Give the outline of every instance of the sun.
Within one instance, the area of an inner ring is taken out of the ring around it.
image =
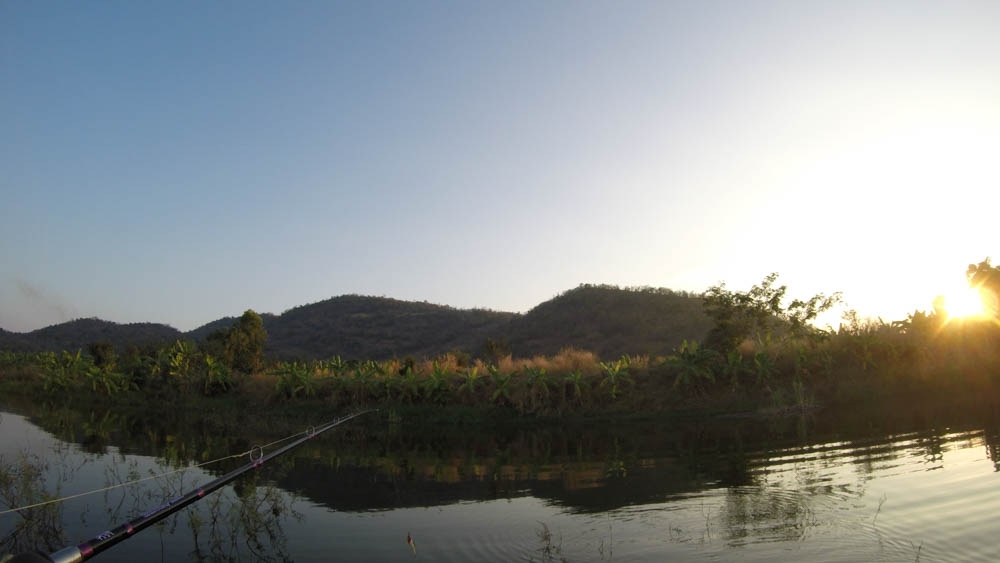
[[[987,306],[982,294],[979,289],[966,286],[960,286],[950,290],[943,294],[942,305],[947,314],[949,319],[972,318],[978,318],[987,316],[988,312]]]

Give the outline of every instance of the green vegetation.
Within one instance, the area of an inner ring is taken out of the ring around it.
[[[568,347],[548,356],[514,357],[503,340],[487,340],[478,359],[460,350],[422,359],[346,360],[339,356],[324,360],[267,360],[263,354],[268,336],[261,317],[249,310],[230,327],[219,327],[201,343],[179,339],[165,347],[128,348],[120,355],[107,342],[96,342],[83,351],[0,353],[0,389],[7,394],[49,400],[85,395],[95,400],[180,404],[196,396],[254,406],[308,405],[338,409],[378,406],[401,409],[438,407],[469,408],[482,412],[540,416],[590,416],[609,413],[702,410],[728,411],[785,411],[861,401],[905,404],[919,400],[979,401],[995,396],[1000,364],[1000,331],[995,318],[950,320],[944,311],[917,312],[898,322],[862,320],[851,311],[838,331],[820,329],[810,323],[839,302],[839,295],[787,300],[787,287],[777,285],[776,273],[746,291],[731,291],[722,284],[710,288],[703,296],[704,314],[712,324],[703,343],[687,338],[663,354],[623,354],[605,361],[592,351]],[[986,261],[969,269],[969,282],[987,292],[996,291],[1000,274]],[[582,286],[570,293],[573,300],[585,293],[610,298],[607,286]],[[642,289],[617,292],[632,298],[656,293]]]

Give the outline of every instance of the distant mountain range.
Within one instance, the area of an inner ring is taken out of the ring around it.
[[[345,359],[428,358],[457,349],[477,357],[482,356],[488,339],[507,345],[515,357],[554,354],[567,347],[589,350],[606,359],[626,354],[666,354],[686,339],[703,340],[712,323],[703,312],[701,295],[658,288],[622,288],[604,285],[582,285],[541,304],[523,314],[477,309],[457,309],[448,306],[378,297],[346,295],[291,309],[279,315],[261,313],[268,336],[267,355],[281,359],[322,359],[338,355]],[[179,339],[203,340],[215,330],[233,325],[238,317],[225,317],[185,333],[164,324],[148,323],[121,324],[97,319],[80,319],[24,333],[0,330],[0,350],[34,351],[86,349],[91,342],[110,341],[120,350],[128,346],[164,345]]]

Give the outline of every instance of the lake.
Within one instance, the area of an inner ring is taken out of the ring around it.
[[[386,412],[362,416],[309,441],[175,515],[96,556],[95,561],[261,560],[328,561],[663,561],[667,560],[786,561],[1000,561],[996,515],[1000,509],[1000,429],[997,412],[927,412],[916,409],[910,413],[815,413],[768,419],[752,417],[656,418],[627,422],[551,423],[525,422],[454,426],[401,420]],[[214,425],[208,417],[193,423],[181,417],[141,417],[64,409],[7,407],[0,415],[0,452],[7,478],[26,466],[39,472],[19,485],[7,481],[0,493],[0,511],[49,495],[61,497],[108,487],[114,488],[26,513],[0,515],[0,554],[36,545],[46,552],[87,540],[250,461],[243,457],[171,474],[165,473],[247,450],[295,433],[290,427],[258,421]]]

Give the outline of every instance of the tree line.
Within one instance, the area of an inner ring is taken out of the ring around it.
[[[703,293],[703,307],[713,326],[703,341],[686,340],[664,355],[626,355],[604,359],[589,351],[567,348],[554,355],[514,359],[504,341],[490,341],[480,358],[459,350],[429,358],[397,358],[380,361],[346,361],[337,356],[311,361],[276,361],[265,358],[266,331],[259,315],[249,310],[231,327],[217,330],[200,344],[182,339],[162,348],[129,348],[119,355],[105,343],[95,343],[84,351],[32,354],[7,352],[0,354],[0,386],[49,398],[89,391],[93,396],[181,400],[192,395],[240,398],[260,405],[304,401],[340,407],[371,405],[471,406],[537,415],[639,410],[652,411],[710,405],[731,409],[759,408],[800,409],[862,398],[904,400],[920,397],[940,399],[943,392],[955,397],[992,396],[1000,366],[1000,332],[995,319],[954,321],[941,311],[917,311],[900,321],[863,320],[849,311],[838,330],[814,326],[816,317],[842,302],[839,293],[792,299],[773,273],[746,291],[734,291],[719,283]],[[1000,289],[1000,271],[986,261],[969,267],[968,282],[995,297]]]

